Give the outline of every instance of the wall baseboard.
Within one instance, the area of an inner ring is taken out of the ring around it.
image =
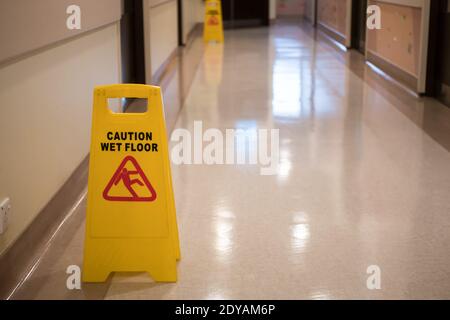
[[[88,176],[88,170],[89,156],[87,156],[76,169],[65,183],[51,200],[41,211],[34,220],[19,237],[0,257],[0,299],[8,299],[11,294],[26,276],[32,266],[37,262],[57,230],[59,226],[70,213],[74,203],[77,203],[80,197],[86,189]]]
[[[156,85],[160,85],[170,80],[170,77],[167,76],[172,73],[173,69],[177,62],[180,55],[180,51],[184,47],[189,47],[196,38],[202,36],[203,28],[203,23],[199,23],[189,32],[186,44],[182,47],[178,47],[172,51],[172,52],[154,74],[151,79],[151,83]]]
[[[305,15],[304,18],[304,20],[311,24],[312,26],[316,26],[316,24],[314,20],[309,17]]]
[[[162,80],[172,68],[171,67],[175,62],[179,52],[179,47],[177,47],[177,48],[173,50],[171,54],[169,56],[156,71],[153,75],[151,80],[151,84],[157,85],[157,84],[161,83]]]
[[[408,88],[417,93],[418,85],[418,79],[389,62],[385,60],[377,55],[367,50],[366,57],[367,61],[372,63],[379,68],[391,76],[396,80]]]
[[[318,28],[327,35],[334,40],[346,47],[346,40],[344,36],[334,30],[323,24],[319,22],[318,21],[317,26]]]
[[[186,43],[183,45],[185,46],[189,46],[192,42],[198,35],[202,35],[203,31],[203,23],[199,22],[200,23],[196,23],[196,24],[188,34],[187,36]]]
[[[450,86],[443,83],[441,85],[441,89],[438,96],[438,99],[443,103],[449,107],[450,107]]]

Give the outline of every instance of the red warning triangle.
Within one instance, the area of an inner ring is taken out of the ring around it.
[[[103,192],[103,196],[105,200],[112,201],[139,202],[150,202],[156,200],[157,194],[135,158],[131,156],[127,156],[122,162],[107,185]],[[118,193],[113,191],[120,188],[121,191]]]

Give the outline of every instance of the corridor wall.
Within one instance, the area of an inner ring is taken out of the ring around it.
[[[147,83],[151,83],[154,76],[163,68],[165,64],[175,52],[178,46],[178,12],[176,0],[144,0],[144,27],[146,55],[146,75]]]
[[[5,151],[0,158],[0,199],[10,197],[12,206],[10,224],[7,232],[0,236],[0,258],[36,220],[39,226],[50,226],[49,215],[45,214],[45,221],[37,218],[71,178],[72,174],[82,167],[89,152],[92,105],[92,94],[94,86],[121,82],[121,45],[120,24],[124,3],[120,0],[77,0],[81,10],[81,30],[69,30],[66,25],[68,15],[65,9],[74,2],[67,0],[16,0],[12,1],[0,1],[0,99],[0,144]],[[178,48],[177,0],[143,0],[146,68],[146,82],[151,83],[153,74],[161,70]],[[187,27],[202,19],[202,14],[193,10],[187,12]],[[114,111],[119,108],[118,102],[111,102],[111,107]],[[202,0],[182,0],[197,2],[201,11]],[[40,237],[32,232],[32,239]]]
[[[178,5],[177,0],[144,0],[144,24],[146,60],[146,75],[147,83],[151,83],[154,78],[160,74],[167,64],[176,54],[178,46]],[[198,23],[203,20],[203,13],[204,8],[202,0],[182,0],[183,11],[183,41],[186,41],[189,34]]]
[[[303,16],[305,11],[305,0],[277,0],[277,16]]]
[[[269,20],[273,22],[277,17],[277,0],[270,0],[269,3]]]
[[[396,78],[403,83],[415,91],[421,93],[425,92],[426,78],[426,69],[428,46],[428,34],[430,7],[430,0],[402,0],[386,1],[370,0],[368,5],[376,5],[380,7],[382,19],[382,28],[379,30],[367,30],[366,55],[368,60]]]
[[[186,44],[191,33],[203,19],[203,9],[202,0],[182,0],[182,4],[183,8],[182,7],[183,19],[183,38],[182,40],[183,44]]]
[[[305,11],[304,15],[306,19],[314,25],[316,24],[316,10],[317,0],[305,0]]]
[[[16,0],[0,2],[0,75],[0,144],[3,150],[0,160],[0,198],[10,197],[12,206],[10,224],[6,233],[0,236],[0,256],[22,234],[85,158],[89,151],[93,87],[100,84],[120,82],[120,37],[119,22],[121,14],[121,0],[78,0],[83,10],[82,30],[67,30],[66,25],[66,7],[72,2],[64,0],[59,1],[49,0]]]
[[[317,23],[324,31],[345,46],[350,48],[351,42],[351,22],[352,0],[317,0]]]
[[[447,57],[450,57],[450,1],[448,1],[447,6],[447,10],[441,14],[442,24],[443,28],[439,31],[441,32],[439,46],[440,57],[439,58],[439,67],[440,71],[438,76],[439,78],[438,98],[445,104],[450,107],[450,59]]]

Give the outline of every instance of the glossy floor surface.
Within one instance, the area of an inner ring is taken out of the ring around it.
[[[146,274],[115,274],[105,285],[84,285],[82,290],[69,291],[66,287],[68,265],[82,265],[85,204],[84,195],[53,240],[45,254],[12,297],[16,299],[83,299],[357,299],[450,298],[450,110],[432,99],[414,97],[385,79],[365,64],[362,56],[354,52],[344,52],[308,26],[280,23],[268,29],[245,29],[226,32],[226,46],[210,45],[203,48],[203,56],[174,128],[192,129],[196,120],[203,120],[203,128],[280,129],[280,165],[277,175],[261,176],[258,165],[172,165],[181,242],[182,258],[178,266],[179,281],[175,284],[154,284]],[[367,267],[377,265],[381,272],[381,290],[368,290],[367,285]],[[166,109],[172,93],[166,91]]]

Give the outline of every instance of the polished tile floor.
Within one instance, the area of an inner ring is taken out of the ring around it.
[[[260,176],[258,166],[244,165],[237,166],[173,165],[173,176],[183,257],[178,266],[179,280],[176,284],[153,283],[146,274],[116,274],[106,284],[84,285],[82,290],[66,290],[66,266],[82,264],[85,204],[84,195],[36,266],[11,298],[20,299],[294,299],[359,299],[450,298],[450,109],[431,99],[414,97],[385,79],[365,64],[360,53],[341,51],[322,35],[305,25],[280,23],[268,29],[246,29],[226,32],[226,45],[205,45],[201,62],[174,127],[192,129],[194,121],[202,119],[204,128],[280,129],[280,166],[277,176]],[[367,290],[367,270],[372,264],[381,268],[381,290]],[[166,108],[170,108],[168,95],[177,94],[166,91]]]

